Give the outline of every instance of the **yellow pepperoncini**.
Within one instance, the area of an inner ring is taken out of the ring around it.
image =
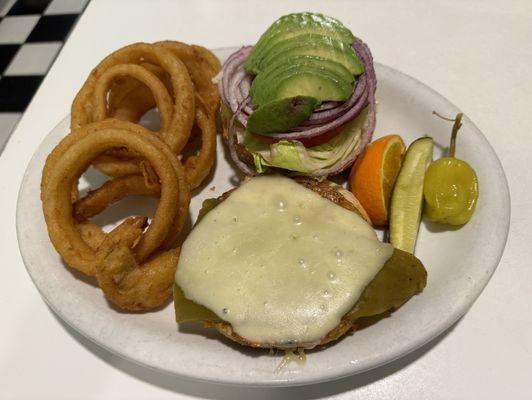
[[[426,171],[423,190],[425,199],[424,213],[428,220],[451,225],[463,225],[471,219],[475,209],[479,193],[477,176],[472,167],[465,161],[455,158],[456,138],[458,131],[462,125],[462,113],[457,114],[455,119],[446,118],[433,111],[436,116],[454,122],[451,137],[449,155],[432,162]]]

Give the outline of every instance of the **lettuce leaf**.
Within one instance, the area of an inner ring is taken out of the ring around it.
[[[318,146],[307,148],[298,140],[282,140],[273,144],[267,143],[259,139],[247,131],[243,134],[242,143],[253,156],[254,161],[257,172],[262,173],[267,171],[269,167],[275,167],[304,173],[308,173],[322,169],[331,167],[345,159],[356,147],[360,141],[363,125],[365,121],[367,113],[367,108],[359,116],[348,123],[343,127],[340,133],[328,141]]]

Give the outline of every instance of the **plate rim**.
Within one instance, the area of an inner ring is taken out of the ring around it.
[[[497,257],[491,260],[489,273],[480,278],[473,294],[468,300],[462,302],[460,307],[434,329],[428,331],[400,351],[378,356],[366,365],[359,365],[352,368],[345,368],[341,371],[326,372],[318,377],[312,376],[294,376],[286,378],[275,377],[267,381],[259,379],[255,381],[245,382],[228,376],[224,379],[218,378],[204,378],[192,373],[180,372],[153,365],[124,352],[120,349],[108,345],[97,337],[91,335],[78,326],[60,311],[47,297],[32,275],[25,251],[27,245],[22,238],[21,216],[21,198],[23,190],[30,176],[29,166],[33,164],[43,143],[49,138],[50,133],[57,129],[69,119],[68,113],[43,139],[36,148],[26,167],[17,196],[16,219],[16,231],[19,250],[28,275],[41,296],[50,309],[63,321],[76,332],[107,351],[137,365],[172,376],[178,376],[188,380],[236,386],[255,387],[276,387],[299,386],[314,384],[335,380],[362,373],[392,362],[411,353],[427,344],[439,336],[465,315],[483,291],[496,270],[504,253],[507,243],[511,218],[511,200],[508,182],[502,163],[494,148],[482,132],[471,119],[464,115],[467,121],[476,132],[492,154],[500,169],[500,173],[504,186],[502,192],[505,202],[508,206],[504,211],[504,218],[505,222],[504,237],[497,252]],[[394,73],[399,73],[439,98],[448,105],[450,109],[459,110],[457,106],[436,90],[417,79],[399,70],[380,63],[374,62],[379,67]],[[211,49],[215,52],[235,51],[239,46],[229,46]]]

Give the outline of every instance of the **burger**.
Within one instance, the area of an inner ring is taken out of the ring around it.
[[[376,80],[371,53],[367,45],[336,19],[321,14],[304,12],[283,16],[269,27],[254,46],[244,46],[234,53],[223,64],[218,83],[222,101],[222,123],[227,144],[234,163],[248,176],[269,171],[319,177],[337,174],[349,167],[371,139],[375,125],[375,98]]]
[[[195,225],[183,244],[175,276],[174,297],[176,319],[178,323],[196,321],[216,330],[242,345],[266,348],[310,348],[336,340],[348,332],[375,322],[388,315],[425,287],[427,274],[421,262],[413,255],[393,248],[390,244],[379,241],[353,196],[339,186],[329,181],[302,177],[294,179],[274,173],[249,179],[240,186],[218,198],[205,201]]]

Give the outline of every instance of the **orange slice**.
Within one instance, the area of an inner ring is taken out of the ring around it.
[[[352,168],[349,178],[349,188],[362,205],[368,214],[374,226],[384,226],[388,224],[390,200],[393,188],[400,169],[405,151],[405,145],[402,139],[399,135],[389,135],[380,138],[369,144],[363,153],[358,157],[357,161]]]

